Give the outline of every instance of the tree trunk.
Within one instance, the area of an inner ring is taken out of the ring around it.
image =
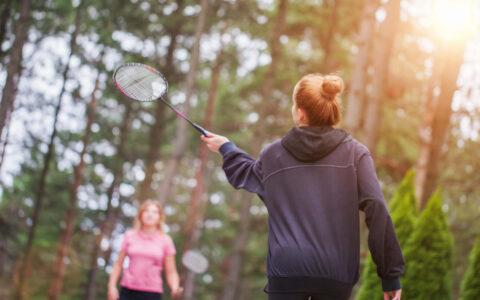
[[[239,295],[237,295],[236,299],[241,300],[248,300],[252,299],[251,294],[252,279],[249,277],[245,277],[247,278],[243,278],[242,282],[237,284],[241,285],[242,289]]]
[[[149,151],[146,158],[146,162],[145,177],[143,181],[139,184],[138,200],[142,202],[152,197],[152,178],[155,171],[155,164],[159,157],[160,153],[160,146],[162,137],[164,132],[163,127],[165,116],[166,105],[159,101],[157,101],[155,109],[155,123],[152,125],[150,133],[150,144]]]
[[[419,154],[416,162],[415,183],[415,190],[418,202],[421,203],[420,199],[423,193],[423,188],[426,183],[426,176],[429,162],[431,145],[432,141],[431,126],[433,122],[436,103],[435,89],[438,85],[442,71],[442,62],[441,57],[437,51],[431,77],[429,79],[426,95],[426,100],[423,108],[422,119],[418,132],[419,132]]]
[[[380,39],[374,59],[374,72],[372,80],[372,92],[369,98],[369,102],[365,116],[364,135],[363,141],[365,145],[374,157],[381,129],[383,101],[385,100],[385,92],[387,81],[389,74],[389,68],[391,56],[400,17],[400,0],[390,0],[386,5],[387,17],[385,21],[385,25],[381,26]]]
[[[164,205],[168,200],[173,184],[173,180],[176,176],[179,164],[185,150],[188,132],[188,126],[191,126],[184,120],[178,119],[177,135],[172,156],[168,163],[164,180],[161,187],[160,198],[160,202]],[[204,29],[208,6],[208,0],[201,0],[201,6],[202,8],[197,20],[195,36],[195,41],[190,60],[190,69],[187,76],[185,91],[185,102],[183,106],[183,113],[188,117],[190,110],[190,99],[192,96],[195,83],[195,78],[199,56],[200,41]]]
[[[6,31],[6,25],[10,18],[11,13],[10,15],[11,0],[5,0],[1,16],[0,23],[0,57],[2,57],[4,53],[3,52],[1,48],[2,45],[5,39]]]
[[[246,192],[242,192],[241,201],[241,210],[239,222],[238,224],[236,237],[234,242],[233,251],[230,260],[227,277],[223,290],[221,300],[235,300],[241,289],[241,276],[243,264],[243,260],[250,226],[250,209],[252,202],[253,195]]]
[[[1,283],[1,278],[3,278],[4,274],[4,266],[6,265],[7,259],[8,240],[7,239],[4,239],[0,240],[0,281]]]
[[[73,184],[71,190],[69,205],[66,212],[65,219],[65,226],[62,232],[59,245],[57,251],[57,256],[49,291],[49,300],[57,300],[60,296],[66,269],[65,260],[67,258],[71,240],[76,218],[77,196],[79,186],[82,185],[85,165],[85,156],[90,140],[91,128],[94,121],[96,110],[96,100],[95,93],[99,90],[100,73],[99,71],[96,81],[94,89],[91,95],[91,99],[86,108],[87,121],[83,141],[83,148],[80,157],[80,161],[74,170],[74,175]]]
[[[192,300],[196,299],[194,295],[196,286],[195,281],[196,274],[193,272],[187,269],[182,265],[182,276],[181,281],[184,288],[184,292],[182,296],[182,300]],[[201,230],[198,226],[194,227],[194,228],[189,241],[187,241],[191,244],[186,246],[190,248],[190,245],[195,245],[199,239],[201,234]],[[197,218],[203,220],[205,215],[206,207],[206,203],[202,203],[204,204],[198,207]],[[184,246],[183,254],[188,249]]]
[[[95,239],[95,243],[91,254],[90,265],[87,279],[85,300],[95,300],[98,271],[98,265],[97,261],[101,251],[101,243],[104,238],[110,239],[115,225],[114,210],[112,203],[114,193],[118,192],[119,185],[122,181],[123,176],[122,171],[123,167],[123,163],[126,159],[125,150],[125,146],[129,130],[131,107],[129,101],[127,104],[121,128],[121,134],[119,143],[117,146],[117,156],[120,163],[114,167],[113,174],[113,180],[107,192],[108,201],[107,204],[107,208],[105,212],[105,218],[100,227],[99,234]],[[107,260],[105,264],[109,264]]]
[[[184,251],[189,249],[189,241],[197,224],[197,212],[204,185],[203,180],[205,173],[208,150],[204,143],[200,143],[200,146],[198,158],[200,165],[196,174],[196,185],[192,193],[187,220],[188,222],[186,232],[186,241],[184,245]],[[212,80],[209,91],[204,119],[204,128],[211,128],[213,112],[214,112],[215,101],[218,90],[218,84],[222,63],[224,48],[223,50],[223,43],[219,52],[217,55],[216,61],[212,73]]]
[[[166,106],[162,102],[158,101],[156,102],[155,117],[155,124],[151,127],[150,138],[150,146],[146,161],[145,179],[142,182],[139,187],[138,199],[142,202],[152,197],[153,192],[151,184],[153,175],[155,172],[155,164],[159,158],[160,154],[160,146],[164,132],[164,127]],[[176,39],[179,34],[182,23],[177,21],[170,30],[170,43],[167,51],[164,71],[167,78],[174,73],[173,55],[176,48],[177,43]],[[174,14],[180,15],[183,10],[183,0],[177,2],[177,8]]]
[[[20,8],[20,16],[15,31],[15,38],[10,53],[10,59],[7,68],[7,77],[3,91],[0,106],[0,137],[3,137],[3,130],[10,115],[14,108],[14,101],[16,96],[18,83],[20,77],[23,47],[26,39],[27,25],[30,12],[30,0],[22,0]]]
[[[322,73],[328,74],[328,73],[332,72],[333,64],[331,56],[332,50],[333,41],[336,29],[339,7],[342,0],[334,0],[329,22],[329,28],[327,34],[323,40],[323,46],[324,54],[323,61],[321,67]]]
[[[79,29],[80,16],[82,1],[76,11],[75,24],[75,28],[72,34],[70,44],[70,52],[63,74],[63,81],[54,115],[53,130],[50,137],[47,153],[45,154],[44,161],[44,165],[39,180],[38,191],[36,195],[33,209],[32,224],[29,229],[27,240],[24,252],[24,254],[19,276],[18,285],[15,290],[15,299],[23,299],[24,288],[27,272],[30,266],[31,254],[31,250],[35,237],[36,228],[38,223],[41,209],[43,202],[47,175],[52,158],[54,154],[54,143],[57,133],[57,127],[58,117],[62,104],[63,95],[65,91],[66,84],[68,77],[69,65],[72,57],[76,49],[76,39]]]
[[[90,300],[95,299],[96,294],[98,271],[98,258],[100,257],[101,249],[101,244],[104,238],[110,239],[114,228],[115,223],[114,212],[114,208],[112,204],[113,195],[118,189],[119,185],[122,180],[122,175],[119,171],[121,170],[114,170],[114,177],[112,183],[109,188],[107,193],[108,197],[107,208],[105,212],[105,219],[101,224],[98,236],[95,236],[95,241],[92,252],[90,256],[90,262],[88,272],[86,287],[85,298],[83,299]],[[108,264],[108,260],[104,263]]]
[[[0,150],[1,151],[0,156],[0,170],[1,170],[6,152],[6,147],[7,149],[8,144],[10,129],[9,125],[11,117],[11,113],[6,121],[6,127],[5,125],[6,131],[5,136],[3,140],[0,138],[1,149]],[[4,186],[3,185],[2,179],[0,177],[0,187]]]
[[[437,185],[439,163],[442,157],[443,147],[450,124],[450,119],[452,110],[451,106],[454,93],[457,88],[457,80],[462,63],[466,44],[466,41],[455,43],[449,43],[448,46],[444,43],[441,54],[436,61],[436,65],[443,64],[435,69],[439,74],[433,74],[432,84],[430,85],[426,105],[424,124],[420,130],[420,149],[416,167],[416,176],[415,181],[416,193],[420,209],[425,208],[428,201]],[[440,88],[440,93],[436,99],[434,91],[435,88]]]
[[[372,48],[373,36],[375,21],[375,13],[380,3],[380,0],[370,0],[366,2],[363,12],[363,15],[358,34],[358,52],[356,57],[350,82],[350,92],[348,96],[346,112],[343,124],[344,128],[353,136],[356,137],[359,133],[361,126],[365,96],[365,88],[367,84],[367,70],[370,60],[370,53]]]
[[[187,251],[194,245],[199,234],[195,234],[198,229],[197,225],[199,220],[203,220],[203,214],[206,208],[199,209],[202,201],[202,197],[205,193],[205,189],[203,179],[205,175],[208,151],[205,143],[201,143],[200,146],[198,158],[200,165],[196,174],[196,185],[193,190],[189,207],[183,252]],[[223,54],[223,42],[216,59],[215,65],[212,71],[212,81],[210,86],[204,120],[204,128],[211,128],[213,114],[218,87],[218,82],[222,64]],[[195,278],[194,274],[190,271],[182,269],[187,272],[184,282],[185,292],[185,299],[192,299],[194,288],[194,282]],[[222,36],[227,27],[225,27],[220,36]]]
[[[265,101],[272,101],[271,99],[275,82],[275,77],[277,70],[278,59],[279,59],[281,50],[280,37],[284,30],[286,19],[288,0],[280,0],[278,10],[274,27],[270,35],[269,43],[270,45],[271,62],[267,71],[263,85],[262,92]]]
[[[280,41],[280,37],[284,31],[288,4],[288,0],[280,0],[278,4],[277,14],[275,20],[274,26],[269,36],[269,46],[271,58],[271,63],[269,64],[261,90],[262,101],[258,105],[255,111],[257,111],[261,120],[265,121],[263,125],[257,127],[258,129],[256,136],[256,149],[252,149],[252,154],[254,154],[260,150],[263,142],[262,138],[265,138],[267,132],[276,132],[274,131],[281,127],[275,123],[276,117],[278,114],[278,106],[272,98],[275,84],[278,62],[280,57],[282,48]],[[272,122],[266,120],[272,120]]]

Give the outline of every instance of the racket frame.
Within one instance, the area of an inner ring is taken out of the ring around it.
[[[162,97],[168,93],[168,82],[163,74],[154,68],[150,66],[140,63],[127,63],[121,65],[114,70],[113,79],[118,90],[120,90],[124,95],[133,100],[143,102],[153,102],[159,100],[165,104],[179,116],[186,121],[198,131],[206,137],[209,132],[199,125],[195,123],[188,118],[182,113],[174,107],[167,101]],[[116,79],[117,72],[121,69],[127,67],[142,67],[147,69],[151,71],[160,77],[164,82],[165,86],[165,90],[159,97],[149,100],[144,100],[133,97],[125,92],[123,88],[119,85]]]

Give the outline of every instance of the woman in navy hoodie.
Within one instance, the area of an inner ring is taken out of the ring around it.
[[[385,299],[399,300],[401,295],[399,276],[403,274],[405,263],[387,207],[377,178],[373,161],[367,148],[354,139],[341,129],[333,128],[340,122],[341,114],[338,96],[343,89],[343,79],[334,75],[309,74],[303,77],[294,87],[292,113],[295,126],[284,137],[265,147],[257,160],[238,148],[225,137],[211,133],[202,139],[211,151],[223,154],[223,168],[230,183],[237,189],[242,188],[259,195],[268,209],[268,239],[267,270],[268,282],[265,288],[269,300],[340,299],[348,299],[359,276],[359,209],[365,212],[367,225],[369,229],[368,245],[381,280]]]

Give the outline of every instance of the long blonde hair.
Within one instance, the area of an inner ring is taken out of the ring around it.
[[[163,229],[165,217],[161,204],[157,201],[149,199],[143,202],[138,209],[137,215],[135,217],[133,223],[133,229],[136,233],[137,232],[141,229],[142,225],[141,217],[144,211],[151,205],[152,205],[156,206],[159,212],[159,221],[156,228],[157,229],[162,233],[164,233]]]

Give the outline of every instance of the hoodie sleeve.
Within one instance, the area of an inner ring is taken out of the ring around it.
[[[401,288],[399,277],[404,272],[405,262],[396,234],[394,226],[386,205],[376,174],[374,164],[370,154],[366,153],[360,158],[357,167],[357,175],[359,198],[359,206],[360,210],[364,211],[366,216],[366,223],[369,229],[368,244],[373,259],[377,266],[377,274],[382,278],[382,287],[384,291],[390,291],[397,290]]]
[[[263,200],[264,190],[262,180],[262,174],[261,161],[253,159],[251,156],[235,146],[235,144],[231,142],[227,142],[221,146],[219,150],[223,157],[223,169],[230,184],[237,189],[241,188],[253,193],[257,193]]]

